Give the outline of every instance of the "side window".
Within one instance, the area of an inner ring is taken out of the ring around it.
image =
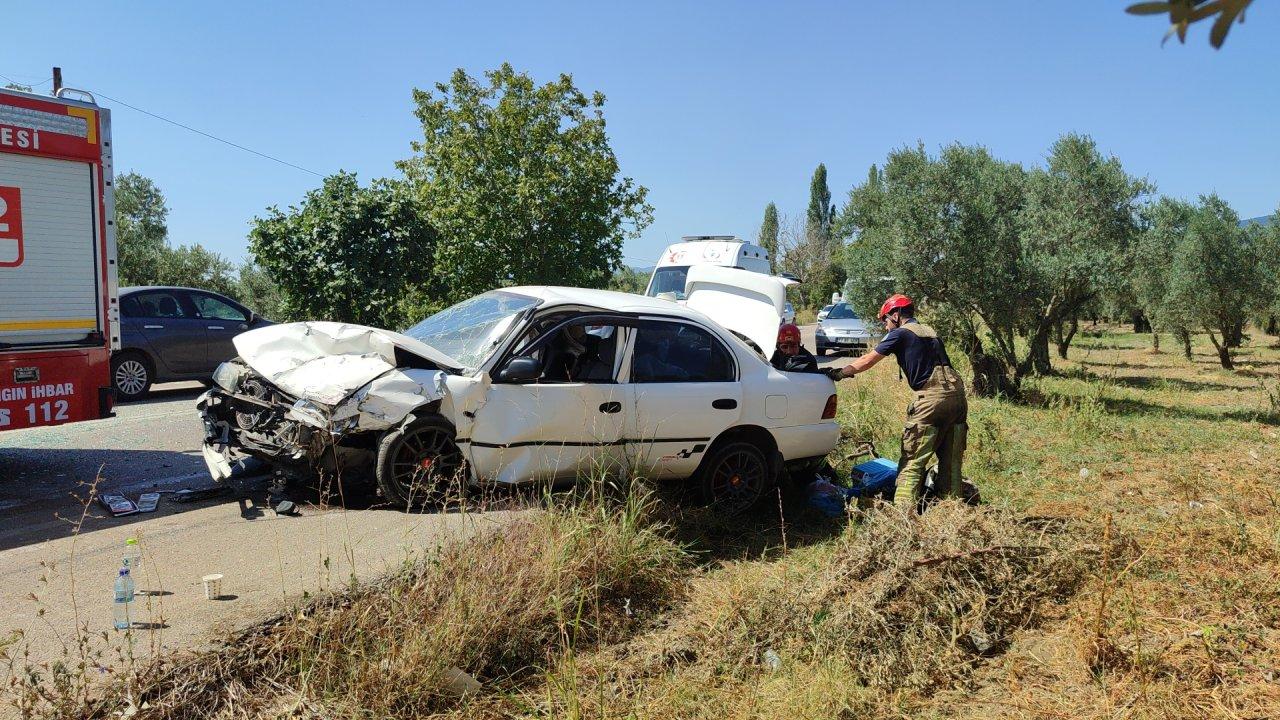
[[[143,316],[137,298],[131,295],[122,299],[120,303],[120,308],[121,316],[125,318],[133,318]]]
[[[134,295],[139,312],[139,317],[158,318],[182,318],[189,317],[183,309],[183,305],[176,293],[165,291],[152,291]]]
[[[243,312],[223,300],[213,296],[193,292],[191,296],[200,316],[205,319],[216,319],[240,322],[246,322],[247,318]]]
[[[575,324],[562,329],[539,350],[543,364],[542,382],[613,383],[615,376],[615,364],[620,334],[616,326]]]
[[[632,381],[636,383],[697,382],[729,382],[734,380],[734,367],[727,350],[720,341],[703,329],[680,323],[662,323],[643,326],[639,329],[632,361]]]

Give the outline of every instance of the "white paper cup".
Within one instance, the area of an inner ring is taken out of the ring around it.
[[[222,586],[223,574],[210,574],[202,577],[206,599],[213,600],[218,599],[222,594]]]

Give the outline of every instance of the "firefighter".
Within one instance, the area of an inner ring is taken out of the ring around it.
[[[800,329],[794,324],[786,323],[779,327],[777,342],[777,348],[770,359],[771,366],[779,370],[789,372],[804,372],[815,373],[820,372],[816,359],[809,351],[802,346]]]
[[[927,463],[935,453],[938,459],[938,470],[932,494],[940,498],[960,495],[962,486],[962,462],[967,440],[967,403],[964,383],[951,365],[942,341],[934,329],[915,320],[912,300],[903,294],[894,294],[883,303],[878,316],[888,332],[875,349],[841,369],[831,369],[832,379],[850,378],[870,368],[888,355],[894,355],[901,370],[914,393],[913,400],[907,409],[901,447],[895,504],[902,508],[922,509]]]

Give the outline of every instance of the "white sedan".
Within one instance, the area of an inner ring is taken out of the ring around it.
[[[468,484],[556,481],[620,467],[661,478],[697,480],[708,500],[736,508],[755,502],[789,465],[808,464],[827,455],[838,442],[835,385],[823,374],[780,373],[764,359],[774,348],[785,283],[759,273],[710,266],[690,271],[687,306],[632,294],[564,287],[513,287],[480,294],[430,317],[401,333],[348,324],[309,322],[271,326],[236,336],[238,357],[217,369],[215,386],[198,400],[206,431],[205,458],[215,479],[225,479],[241,456],[255,456],[287,474],[302,475],[371,466],[381,494],[398,505],[410,507],[432,498],[442,484],[457,478]]]

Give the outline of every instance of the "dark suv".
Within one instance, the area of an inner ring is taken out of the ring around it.
[[[121,349],[112,356],[111,371],[112,383],[120,401],[135,400],[145,395],[153,382],[192,380],[207,382],[219,364],[238,355],[231,341],[240,332],[272,324],[244,306],[220,294],[198,289],[174,287],[131,287],[121,289],[119,294],[122,328]]]

